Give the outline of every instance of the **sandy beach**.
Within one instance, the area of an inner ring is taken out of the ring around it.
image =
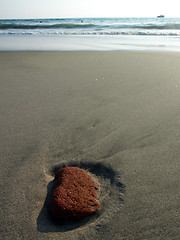
[[[170,52],[116,51],[103,52],[93,51],[76,52],[0,52],[0,106],[1,110],[0,121],[0,154],[1,198],[0,221],[0,239],[7,240],[35,239],[40,240],[89,240],[93,239],[104,240],[176,240],[180,239],[178,210],[179,184],[180,132],[180,53]],[[100,183],[100,208],[97,214],[80,222],[54,222],[51,218],[49,212],[49,201],[54,173],[63,166],[77,166],[88,171]]]

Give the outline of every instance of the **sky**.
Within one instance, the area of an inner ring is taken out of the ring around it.
[[[70,18],[77,17],[81,18],[86,17],[155,17],[158,15],[162,14],[168,17],[180,17],[180,0],[0,0],[0,19],[33,18]]]

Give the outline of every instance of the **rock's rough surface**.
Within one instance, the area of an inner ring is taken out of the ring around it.
[[[98,197],[97,191],[99,186],[87,173],[85,170],[75,167],[66,167],[57,171],[55,177],[53,184],[53,189],[50,204],[50,209],[52,216],[58,219],[67,219],[74,220],[81,219],[90,215],[96,212],[99,208]]]

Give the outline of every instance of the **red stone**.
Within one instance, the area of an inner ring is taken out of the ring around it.
[[[96,212],[99,207],[97,189],[98,191],[99,186],[85,170],[75,167],[66,167],[61,169],[56,172],[55,177],[53,184],[53,189],[51,197],[50,205],[50,209],[52,216],[58,219],[67,219],[74,220],[81,219],[90,215]]]

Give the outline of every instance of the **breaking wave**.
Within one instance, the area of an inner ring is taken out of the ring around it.
[[[93,24],[76,24],[70,23],[54,24],[50,25],[44,24],[33,24],[35,25],[29,24],[17,24],[9,23],[5,24],[1,23],[0,25],[0,29],[4,29],[2,30],[9,29],[52,29],[65,28],[66,29],[70,28],[68,29],[79,28],[91,28],[96,26]]]
[[[30,19],[22,20],[24,19],[10,20],[0,20],[0,35],[133,35],[166,36],[180,36],[180,18],[172,19],[161,19],[161,20],[154,18],[98,18],[94,18],[90,19],[86,18],[82,19],[76,19]]]

